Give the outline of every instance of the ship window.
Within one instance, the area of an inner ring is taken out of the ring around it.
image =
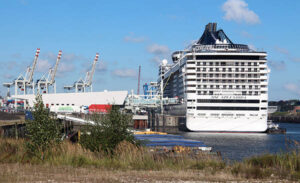
[[[261,108],[261,110],[266,110],[268,108]]]
[[[186,59],[189,60],[193,60],[193,56],[187,56]]]
[[[71,105],[74,106],[74,104]]]
[[[199,99],[198,98],[197,103],[259,103],[259,100],[235,100],[219,99]]]
[[[54,106],[53,102],[51,105],[52,106]]]
[[[259,111],[259,107],[217,107],[213,106],[215,107],[207,106],[197,106],[197,110],[235,110],[250,111]]]
[[[209,91],[209,95],[213,95],[213,91]]]
[[[203,62],[203,65],[206,66],[206,62]]]
[[[219,66],[219,62],[216,62],[215,65],[218,66]]]
[[[235,71],[238,72],[239,70],[239,68],[236,68]]]
[[[55,104],[58,106],[60,104]]]
[[[242,61],[241,66],[244,66],[244,62],[243,63]]]
[[[213,64],[213,62],[210,62],[209,65],[212,66]]]
[[[64,104],[60,104],[63,106],[64,106]]]
[[[217,73],[219,70],[219,68],[216,68]]]
[[[263,103],[266,103],[268,101],[266,100],[262,100]]]
[[[266,91],[261,91],[262,94],[266,94]]]

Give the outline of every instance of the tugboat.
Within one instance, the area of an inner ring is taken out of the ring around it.
[[[272,120],[268,120],[268,128],[266,132],[270,134],[284,134],[286,133],[286,129],[284,128],[280,128],[278,124],[273,123],[273,122]]]

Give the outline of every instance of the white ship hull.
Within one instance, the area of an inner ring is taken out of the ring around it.
[[[186,122],[186,128],[192,131],[205,132],[233,132],[254,133],[265,132],[267,129],[267,118],[265,117],[252,117],[246,118],[248,117],[234,118],[204,118],[194,117],[190,116],[189,118],[187,115]]]

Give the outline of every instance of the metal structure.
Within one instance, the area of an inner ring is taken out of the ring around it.
[[[91,70],[87,71],[84,81],[81,77],[78,81],[74,82],[73,86],[64,86],[64,89],[71,90],[71,89],[75,89],[75,92],[86,92],[88,87],[89,89],[90,87],[90,92],[92,92],[92,79],[94,74],[97,61],[98,61],[99,53],[96,53],[93,64]]]
[[[3,86],[8,87],[8,93],[10,88],[13,84],[15,87],[15,93],[14,95],[16,96],[22,93],[24,95],[31,92],[34,94],[35,86],[33,79],[34,70],[35,70],[40,50],[38,47],[35,54],[35,57],[33,61],[32,66],[27,67],[27,69],[25,75],[21,74],[12,82],[10,83],[3,83]],[[17,98],[15,101],[15,108],[17,108]]]
[[[38,92],[43,93],[49,93],[49,89],[52,85],[53,89],[53,92],[56,93],[56,86],[55,77],[60,60],[61,59],[62,51],[60,50],[57,57],[56,63],[54,67],[55,68],[50,68],[48,73],[47,78],[44,74],[36,83]]]

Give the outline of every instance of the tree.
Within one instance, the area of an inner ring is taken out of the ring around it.
[[[33,120],[27,120],[26,123],[26,137],[28,138],[28,142],[26,143],[26,147],[29,152],[35,155],[40,155],[43,160],[44,158],[44,153],[48,150],[55,145],[59,144],[61,137],[60,129],[61,125],[59,125],[55,119],[50,117],[49,111],[44,106],[41,95],[37,95],[36,98],[36,102],[34,106],[33,115]]]
[[[127,141],[133,143],[134,143],[134,137],[132,132],[128,131],[128,125],[132,119],[132,115],[124,114],[120,112],[119,107],[114,106],[109,110],[108,114],[102,115],[98,114],[94,114],[93,121],[96,123],[92,125],[88,125],[83,129],[81,138],[80,139],[80,143],[83,147],[92,151],[97,152],[102,151],[108,154],[113,154],[114,150],[119,143],[123,141]]]

